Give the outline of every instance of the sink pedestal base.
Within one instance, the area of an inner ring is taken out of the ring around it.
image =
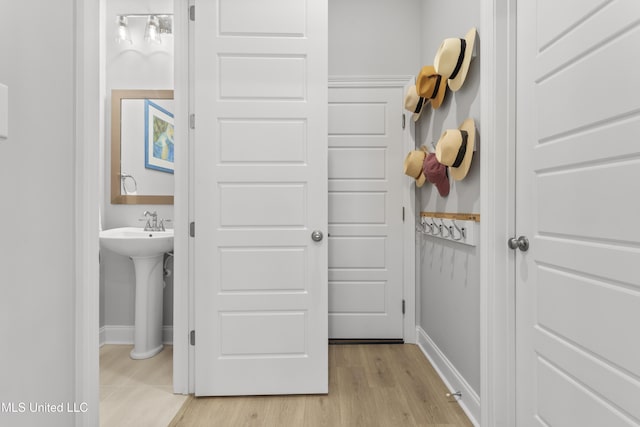
[[[163,285],[163,269],[162,265],[164,253],[156,256],[144,257],[131,257],[134,265],[136,279],[135,298],[135,305],[134,347],[130,354],[131,359],[145,359],[154,356],[163,349],[162,338]]]

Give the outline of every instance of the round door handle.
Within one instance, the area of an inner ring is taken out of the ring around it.
[[[513,237],[508,240],[508,245],[510,249],[519,249],[524,252],[526,252],[529,248],[529,243],[528,239],[524,236],[520,236],[517,238]]]
[[[322,241],[323,239],[323,234],[321,231],[317,230],[316,230],[312,232],[311,237],[313,241],[318,242]]]

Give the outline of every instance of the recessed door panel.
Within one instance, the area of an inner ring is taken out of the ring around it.
[[[386,194],[383,192],[331,192],[329,195],[329,221],[333,224],[385,224],[386,218]]]
[[[221,358],[238,358],[259,355],[264,356],[286,358],[307,356],[306,341],[306,312],[255,312],[221,312],[219,317],[221,333]],[[240,335],[243,339],[239,340]]]
[[[386,131],[386,103],[357,103],[333,103],[329,105],[329,129],[330,135],[385,135]]]
[[[537,317],[539,325],[590,352],[600,355],[605,359],[631,373],[640,376],[640,347],[629,346],[628,342],[633,341],[637,335],[636,325],[640,323],[640,286],[636,291],[573,273],[560,271],[552,267],[542,267],[538,269],[539,286],[537,300]]]
[[[220,98],[226,100],[241,99],[250,100],[292,100],[301,101],[306,99],[306,72],[308,65],[305,57],[300,55],[281,56],[275,55],[262,56],[258,55],[236,56],[220,55],[219,62],[219,88]]]
[[[301,37],[305,35],[306,29],[306,3],[295,0],[219,0],[220,34],[226,36],[295,37]]]
[[[385,268],[385,237],[331,237],[329,257],[329,268]]]
[[[222,292],[259,292],[266,293],[278,292],[305,291],[307,273],[306,268],[308,262],[305,248],[285,247],[249,247],[247,248],[220,248],[220,278]]]
[[[329,296],[330,314],[349,314],[353,315],[372,314],[386,314],[386,287],[387,283],[384,281],[330,281],[329,286]]]
[[[307,156],[307,132],[305,120],[246,119],[242,120],[221,120],[220,122],[220,135],[219,142],[221,163],[257,164],[294,163],[300,164],[306,162]]]
[[[329,151],[329,175],[330,179],[356,179],[360,180],[373,179],[386,179],[386,150],[377,148],[331,148]]]
[[[306,222],[306,205],[307,201],[305,184],[220,184],[220,227],[302,227]]]

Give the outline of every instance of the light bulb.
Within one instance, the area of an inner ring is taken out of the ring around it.
[[[159,28],[159,21],[158,17],[154,15],[150,15],[145,29],[145,41],[152,43],[161,43],[160,33]]]
[[[131,35],[129,31],[127,18],[124,16],[116,16],[116,43],[127,43],[132,44],[132,40]]]

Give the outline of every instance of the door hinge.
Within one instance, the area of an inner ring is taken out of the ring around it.
[[[404,316],[406,309],[406,304],[404,298],[402,301],[402,313]]]
[[[195,237],[195,222],[191,222],[189,226],[189,233],[190,237]]]
[[[402,117],[402,129],[404,130],[406,126],[406,116],[403,112]]]
[[[404,224],[405,221],[405,208],[403,205],[402,210],[402,220]]]
[[[189,18],[191,21],[195,21],[195,5],[191,5],[190,7],[189,5]]]
[[[189,128],[191,129],[195,129],[195,114],[190,114],[189,117]]]
[[[195,346],[195,330],[191,330],[189,339],[190,341],[190,345]]]

